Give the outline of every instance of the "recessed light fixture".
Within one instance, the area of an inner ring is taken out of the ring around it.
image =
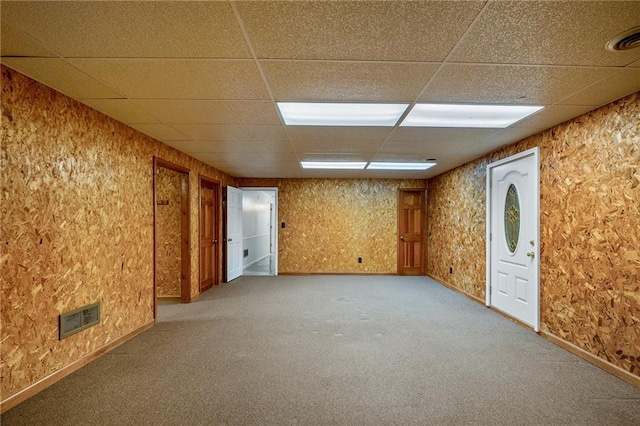
[[[411,171],[423,171],[429,169],[437,164],[433,162],[371,162],[367,167],[368,170],[388,170]]]
[[[315,103],[293,102],[276,102],[286,125],[299,126],[305,125],[310,126],[386,126],[390,127],[394,126],[410,104],[378,103]]]
[[[308,169],[364,169],[367,163],[365,162],[334,161],[303,161],[300,163],[303,169]]]
[[[400,125],[406,127],[429,127],[498,128],[504,128],[542,109],[542,106],[524,106],[457,104],[416,104],[411,110]]]

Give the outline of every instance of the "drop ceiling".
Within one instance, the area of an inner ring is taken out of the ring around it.
[[[565,2],[555,1],[367,1],[205,2],[161,1],[51,2],[1,1],[1,63],[236,177],[281,177],[428,178],[634,92],[640,90],[640,49],[612,52],[603,49],[609,39],[640,24],[640,1]],[[276,107],[276,101],[328,102],[475,103],[546,106],[542,111],[505,129],[285,126]],[[422,161],[436,158],[438,165],[424,172],[371,170],[302,170],[299,161]]]

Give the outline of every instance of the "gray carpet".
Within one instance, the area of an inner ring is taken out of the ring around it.
[[[276,277],[244,277],[208,291],[190,305],[163,303],[159,308],[159,324],[1,416],[3,425],[247,425],[450,425],[469,424],[492,425],[640,425],[640,390],[563,350],[484,307],[423,277],[284,276]]]

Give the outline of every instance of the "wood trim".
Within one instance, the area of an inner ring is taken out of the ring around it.
[[[488,308],[504,317],[505,318],[534,332],[565,350],[623,380],[637,387],[640,387],[640,377],[617,366],[577,346],[546,331],[542,331],[536,332],[532,327],[517,320],[505,314],[500,311],[489,306]],[[428,277],[450,289],[461,294],[485,306],[485,301],[474,296],[470,295],[446,282],[427,274]]]
[[[198,223],[197,227],[198,243],[198,288],[199,292],[197,296],[190,301],[194,301],[202,292],[200,270],[200,256],[201,250],[200,245],[201,203],[201,193],[202,183],[205,182],[215,185],[215,206],[216,216],[214,222],[214,233],[215,237],[218,241],[215,254],[216,269],[213,286],[220,285],[220,272],[222,265],[220,265],[220,250],[222,238],[220,234],[221,210],[221,182],[218,180],[211,179],[199,174],[198,177]]]
[[[13,395],[0,402],[0,414],[5,412],[69,375],[108,352],[114,349],[139,334],[145,331],[155,325],[155,319],[134,330],[108,343],[94,351],[52,373]]]
[[[469,294],[449,283],[445,281],[435,277],[429,274],[426,274],[426,276],[444,286],[458,293],[467,297],[475,302],[485,305],[484,300],[481,299]]]
[[[548,332],[541,330],[539,333],[542,337],[560,347],[570,352],[584,360],[627,382],[637,387],[640,387],[640,376],[634,374],[625,370],[579,347],[571,343]]]
[[[157,298],[158,300],[169,301],[181,302],[181,296],[158,296]]]
[[[422,188],[398,188],[397,205],[397,232],[396,237],[397,259],[397,275],[405,275],[403,272],[404,265],[403,263],[404,257],[401,253],[400,234],[400,222],[403,210],[403,196],[404,192],[421,192],[421,210],[422,214],[420,219],[421,223],[421,241],[420,246],[422,262],[421,260],[418,276],[424,276],[426,268],[426,209],[426,189]]]

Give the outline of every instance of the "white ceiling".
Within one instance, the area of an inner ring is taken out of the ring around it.
[[[428,178],[631,93],[640,90],[640,49],[618,52],[604,50],[607,40],[640,24],[640,1],[400,1],[202,2],[168,1],[0,2],[2,63],[235,177],[359,177]],[[496,103],[546,106],[541,112],[506,129],[398,128],[372,127],[285,127],[274,103],[278,101]],[[425,172],[301,170],[300,160],[420,160],[435,158],[439,165]]]

